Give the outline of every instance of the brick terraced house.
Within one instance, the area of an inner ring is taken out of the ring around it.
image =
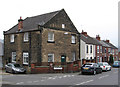
[[[97,41],[93,38],[88,35],[87,32],[84,32],[83,29],[80,35],[80,50],[81,48],[80,53],[80,57],[82,61],[81,63],[84,64],[87,62],[97,62],[97,58],[101,56],[102,52],[101,54],[100,50],[97,50],[98,45],[100,47],[103,45],[101,43]]]
[[[115,62],[116,61],[119,60],[118,55],[118,48],[111,43],[110,42],[109,40],[104,40],[104,42],[110,46],[109,53],[109,58],[111,54],[112,56],[113,54],[113,58]]]
[[[17,24],[13,27],[7,31],[4,31],[4,65],[12,62],[18,63],[22,65],[26,68],[28,72],[35,71],[35,66],[39,67],[42,66],[42,67],[37,69],[36,72],[41,72],[45,70],[45,72],[47,72],[51,70],[53,70],[54,69],[49,67],[55,65],[64,65],[64,64],[73,62],[81,60],[80,59],[80,50],[79,33],[67,14],[64,9],[63,9],[58,11],[47,13],[48,14],[37,15],[39,16],[28,17],[25,19],[24,20],[20,17]],[[77,62],[76,65],[74,63],[74,66],[76,66],[79,64]],[[69,68],[65,69],[68,70],[68,69]]]

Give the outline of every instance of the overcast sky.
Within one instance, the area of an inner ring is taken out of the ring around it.
[[[82,30],[87,31],[87,32],[90,36],[94,37],[98,34],[100,35],[101,39],[105,40],[109,38],[110,42],[117,46],[118,46],[118,1],[120,0],[1,0],[0,3],[0,39],[3,39],[3,31],[6,31],[18,23],[18,19],[19,19],[21,15],[24,20],[27,17],[29,17],[46,13],[62,9],[63,7],[67,13],[78,30],[80,33]]]

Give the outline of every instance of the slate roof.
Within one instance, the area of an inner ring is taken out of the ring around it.
[[[82,34],[80,34],[80,39],[81,39],[87,44],[99,45],[103,45],[102,44],[94,39],[88,35],[89,36],[85,36]]]
[[[64,9],[60,10],[48,13],[36,16],[31,17],[27,17],[24,21],[23,19],[23,24],[24,28],[23,26],[24,29],[21,30],[22,32],[27,31],[37,30],[38,29],[38,25],[44,26],[42,25],[44,25],[57,14],[61,11]],[[14,33],[18,32],[18,24],[16,24],[16,25],[7,31],[6,30],[5,34]]]
[[[114,49],[119,49],[111,43],[109,43],[103,40],[103,42],[104,42],[110,46],[110,47]]]
[[[103,41],[102,40],[100,41],[95,38],[92,38],[101,44],[102,44],[102,46],[111,48],[110,47],[112,46],[110,46]]]

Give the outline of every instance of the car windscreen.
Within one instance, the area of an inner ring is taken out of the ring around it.
[[[93,65],[91,64],[84,64],[83,67],[91,67]]]
[[[22,67],[18,64],[14,64],[15,67]]]
[[[117,61],[115,61],[114,64],[116,65],[117,63],[117,66],[119,62]]]
[[[103,66],[103,63],[97,63],[101,66]]]
[[[104,63],[104,66],[108,66],[108,64],[106,63]]]

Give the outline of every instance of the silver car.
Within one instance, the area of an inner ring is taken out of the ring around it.
[[[7,63],[9,64],[5,65],[5,70],[6,72],[15,73],[26,73],[26,69],[21,66],[20,64],[12,63]]]

